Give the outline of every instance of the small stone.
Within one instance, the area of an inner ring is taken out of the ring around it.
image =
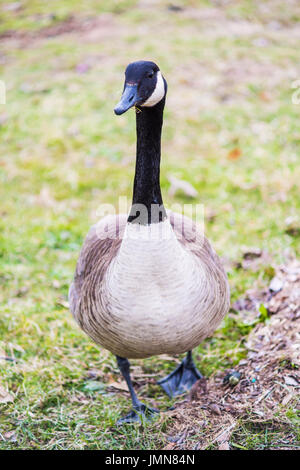
[[[244,251],[243,254],[243,258],[246,260],[252,260],[256,258],[258,258],[262,256],[262,251],[260,248],[256,248],[254,247]]]
[[[277,277],[274,277],[271,282],[269,286],[269,290],[275,293],[279,292],[283,287],[283,283],[282,280]]]
[[[179,12],[183,11],[183,8],[181,6],[173,4],[169,4],[167,7],[168,10],[171,11],[175,12]]]
[[[242,375],[238,372],[233,370],[225,376],[223,380],[224,385],[225,384],[229,384],[228,383],[233,387],[239,383],[241,376]]]
[[[234,386],[238,384],[239,382],[239,378],[233,375],[229,378],[229,384],[232,386]]]

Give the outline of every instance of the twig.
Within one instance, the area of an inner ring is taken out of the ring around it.
[[[220,443],[225,441],[230,438],[230,436],[226,436],[232,428],[233,429],[236,425],[236,421],[233,422],[233,423],[220,433],[211,441],[203,447],[202,446],[202,450],[206,449],[210,446],[216,442],[218,442]],[[224,435],[228,438],[226,439],[220,440],[220,437],[223,436]]]
[[[274,387],[270,387],[272,388],[266,392],[260,397],[258,398],[260,399],[256,400],[254,404],[256,405],[256,404],[260,403],[263,399],[267,398],[267,395],[268,397],[273,390],[274,390],[275,386],[272,386]]]

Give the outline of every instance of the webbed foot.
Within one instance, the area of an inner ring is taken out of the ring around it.
[[[187,355],[179,366],[172,372],[167,376],[157,382],[163,389],[167,394],[171,398],[182,394],[190,390],[195,382],[203,377],[196,367],[192,358],[191,350]]]
[[[157,409],[149,407],[141,403],[139,406],[131,410],[125,417],[121,418],[117,421],[117,425],[120,425],[128,423],[140,422],[141,423],[145,421],[151,421],[159,412]]]

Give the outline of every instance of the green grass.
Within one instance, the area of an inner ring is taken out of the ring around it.
[[[2,41],[0,79],[6,82],[7,104],[0,106],[0,283],[0,349],[17,362],[0,361],[0,384],[7,386],[15,402],[0,405],[0,448],[85,449],[116,449],[159,448],[165,446],[168,422],[164,417],[146,427],[132,426],[120,429],[114,426],[115,420],[128,409],[128,397],[109,388],[109,383],[120,377],[113,356],[95,346],[77,327],[65,305],[80,246],[89,228],[97,219],[97,210],[102,203],[116,204],[118,195],[131,197],[134,166],[135,138],[134,113],[130,112],[120,118],[114,117],[113,108],[121,95],[124,67],[132,60],[148,58],[158,62],[169,84],[163,139],[162,188],[166,205],[189,202],[184,195],[168,196],[169,173],[192,183],[200,194],[195,202],[204,204],[207,216],[206,233],[227,263],[233,301],[254,285],[265,286],[272,276],[272,265],[284,261],[289,254],[299,254],[300,241],[299,232],[288,231],[288,217],[299,223],[299,105],[293,105],[291,83],[298,78],[298,39],[293,30],[299,17],[299,9],[295,5],[283,12],[280,2],[249,2],[226,2],[226,6],[218,7],[207,1],[186,1],[182,12],[171,12],[163,0],[152,8],[149,1],[139,7],[133,2],[77,2],[21,1],[22,8],[12,12],[1,7],[0,31],[36,32],[36,38]],[[201,370],[208,375],[236,364],[246,354],[244,344],[248,329],[231,319],[226,319],[215,334],[195,351]],[[104,13],[104,25],[91,35],[89,31],[38,39],[39,29],[66,20],[71,14],[79,20]],[[261,430],[242,424],[234,436],[235,445],[245,448],[261,448],[271,442]],[[150,379],[138,380],[138,393],[144,400],[166,410],[172,403]],[[254,271],[238,268],[243,248],[258,247],[270,253],[270,261]],[[173,363],[158,357],[132,363],[145,373],[161,377],[172,370]],[[210,28],[200,15],[217,10],[215,26]],[[246,22],[247,34],[237,34],[231,25]],[[239,148],[241,157],[230,160],[230,152]],[[86,65],[86,73],[79,73],[78,63]],[[271,26],[273,21],[281,23],[279,29]],[[4,438],[11,430],[13,438]]]
[[[78,14],[90,17],[103,13],[111,13],[120,14],[126,11],[136,4],[136,0],[102,0],[98,2],[94,0],[66,0],[62,2],[59,0],[52,0],[48,2],[44,0],[24,0],[21,2],[7,2],[2,6],[0,16],[0,33],[5,33],[10,30],[37,31],[44,27],[49,27],[54,25],[69,18],[75,14]]]

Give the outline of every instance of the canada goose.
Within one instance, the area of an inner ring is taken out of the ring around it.
[[[143,358],[164,353],[173,354],[187,352],[187,356],[173,372],[158,382],[169,396],[175,396],[189,389],[201,376],[192,359],[192,349],[213,332],[229,309],[229,290],[227,278],[219,259],[207,240],[200,232],[192,220],[175,213],[167,214],[162,201],[160,182],[161,133],[167,85],[157,65],[149,61],[138,61],[128,65],[125,74],[125,82],[122,96],[114,111],[116,115],[121,115],[131,107],[136,106],[137,153],[132,205],[129,215],[107,216],[91,228],[82,248],[69,294],[71,312],[82,329],[98,344],[115,354],[119,368],[128,385],[133,407],[130,413],[117,423],[136,421],[159,412],[139,402],[131,382],[128,358]]]

